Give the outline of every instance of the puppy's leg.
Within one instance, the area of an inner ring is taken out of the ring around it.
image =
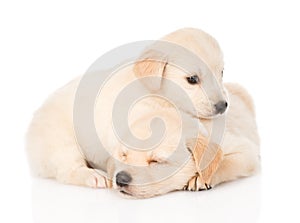
[[[55,137],[48,137],[52,134],[45,131],[43,141],[38,137],[38,133],[42,134],[43,133],[40,129],[39,132],[35,129],[39,125],[34,125],[30,129],[27,140],[27,149],[29,161],[33,175],[46,178],[53,178],[63,183],[98,188],[103,188],[110,187],[110,182],[106,178],[106,174],[102,171],[89,168],[86,163],[85,158],[78,148],[76,142],[73,137],[70,137],[71,133],[67,134],[62,129],[58,129],[55,133],[60,133],[59,135],[55,134]]]
[[[223,154],[221,149],[219,149],[212,162],[210,162],[208,166],[203,170],[200,172],[196,173],[196,175],[192,177],[184,188],[184,190],[195,191],[209,190],[212,188],[211,183],[213,175],[215,174],[218,169],[223,158]]]
[[[223,153],[220,147],[216,144],[208,143],[207,139],[202,137],[198,138],[194,149],[192,153],[193,155],[197,171],[198,171],[195,176],[191,178],[187,184],[183,189],[185,190],[194,191],[207,190],[211,189],[211,181],[212,177],[218,169],[221,162],[223,158]]]
[[[106,174],[102,171],[94,169],[89,168],[86,166],[81,166],[75,169],[64,171],[60,171],[57,175],[57,180],[63,183],[77,185],[85,186],[95,188],[107,188],[111,187],[111,182],[107,179]]]
[[[260,159],[259,155],[255,152],[258,146],[248,142],[249,143],[243,146],[248,148],[240,149],[235,150],[237,151],[232,151],[231,153],[225,154],[223,159],[216,173],[212,176],[211,185],[214,186],[223,182],[234,180],[238,178],[243,177],[250,176],[254,174],[259,170],[260,166]]]

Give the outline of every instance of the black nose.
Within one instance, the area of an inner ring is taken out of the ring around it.
[[[123,171],[119,172],[118,172],[116,176],[116,184],[121,187],[127,186],[132,180],[132,178],[127,172]]]
[[[221,114],[225,112],[228,105],[229,104],[225,101],[219,101],[216,105],[215,103],[216,114]]]

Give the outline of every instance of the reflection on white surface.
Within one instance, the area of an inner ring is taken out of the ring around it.
[[[36,179],[34,180],[32,192],[33,196],[33,214],[34,222],[38,223],[55,222],[71,223],[81,222],[96,223],[103,222],[129,222],[133,223],[148,222],[201,222],[236,223],[234,222],[252,223],[258,220],[260,205],[260,175],[255,177],[247,178],[221,185],[209,191],[193,192],[176,192],[161,196],[149,199],[137,200],[126,199],[121,197],[115,192],[111,190],[92,189],[66,185],[63,185],[51,180]]]

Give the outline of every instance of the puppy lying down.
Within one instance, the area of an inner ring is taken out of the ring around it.
[[[168,54],[162,52],[155,46],[149,48],[141,57],[142,59],[117,71],[106,83],[98,95],[94,109],[94,122],[97,134],[109,156],[104,158],[101,151],[95,157],[82,148],[92,146],[93,142],[78,143],[79,136],[75,134],[73,117],[75,94],[81,78],[77,78],[51,95],[43,105],[35,114],[28,130],[26,147],[32,171],[37,176],[55,179],[64,183],[98,188],[113,188],[124,194],[133,197],[146,198],[177,190],[195,190],[209,189],[220,183],[251,175],[259,170],[259,139],[256,126],[254,109],[251,97],[242,87],[236,84],[223,84],[223,57],[219,46],[215,39],[201,30],[188,28],[178,30],[162,38],[163,41],[177,45],[187,50],[200,59],[204,63],[188,63],[189,70],[176,66],[176,61],[190,61],[188,57],[178,53]],[[146,139],[154,133],[161,130],[161,123],[153,121],[156,116],[164,121],[165,130],[162,139],[153,147],[149,148],[142,144],[134,149],[117,136],[112,123],[113,107],[120,90],[137,80],[150,93],[155,93],[176,101],[176,106],[162,97],[152,96],[145,98],[134,105],[128,114],[128,120],[129,132],[123,132],[122,139],[126,139],[126,134],[131,134],[140,139]],[[185,99],[182,94],[169,90],[168,81],[175,83],[190,100],[194,109],[185,106]],[[215,141],[213,134],[220,128],[222,137]],[[144,77],[158,77],[160,82],[153,82]],[[225,125],[217,126],[218,120],[225,120]],[[99,165],[94,165],[99,158]],[[96,73],[92,75],[102,75]]]

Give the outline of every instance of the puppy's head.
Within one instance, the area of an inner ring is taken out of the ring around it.
[[[132,198],[148,198],[165,194],[172,191],[181,190],[195,174],[197,170],[193,159],[188,159],[184,165],[180,165],[167,159],[165,160],[158,156],[155,157],[144,154],[142,159],[139,162],[143,160],[142,166],[133,166],[138,164],[134,157],[137,155],[127,151],[126,160],[123,158],[126,165],[120,163],[118,164],[110,159],[109,166],[109,171],[112,171],[112,187],[118,191],[122,195]],[[177,169],[177,171],[173,170]]]
[[[164,38],[151,46],[144,53],[134,66],[134,72],[136,76],[142,80],[145,79],[144,84],[151,92],[159,92],[173,98],[178,104],[181,109],[197,117],[204,118],[210,118],[224,113],[228,106],[227,96],[222,81],[224,65],[222,53],[218,44],[215,39],[203,31],[195,29],[181,29],[164,37]],[[175,83],[187,95],[193,104],[194,110],[186,107],[186,100],[182,96],[182,92],[175,92],[168,83]],[[144,77],[153,77],[152,79],[146,78]]]
[[[125,148],[119,148],[115,157],[108,160],[108,175],[112,181],[112,187],[117,190],[121,194],[133,198],[147,198],[168,193],[172,191],[181,190],[186,184],[190,178],[194,176],[197,171],[194,160],[188,150],[182,147],[182,151],[178,151],[175,156],[169,146],[165,148],[165,152],[161,149],[156,149],[153,151],[136,151]],[[179,160],[181,155],[182,160]]]
[[[184,113],[180,115],[173,108],[149,112],[147,115],[140,118],[130,125],[130,129],[135,136],[140,139],[145,140],[138,145],[138,148],[130,148],[126,143],[121,143],[113,150],[112,155],[108,162],[107,170],[109,178],[112,180],[114,189],[125,195],[137,198],[146,198],[167,193],[171,191],[180,190],[185,186],[188,181],[197,171],[196,165],[197,159],[194,158],[194,151],[191,147],[187,148],[187,138],[197,138],[198,133],[205,134],[205,128],[199,123],[198,119],[192,118]],[[164,121],[165,130],[157,144],[157,139],[152,138],[153,132],[158,132],[161,128],[159,122],[153,121],[155,117]],[[152,145],[146,147],[145,144]]]

